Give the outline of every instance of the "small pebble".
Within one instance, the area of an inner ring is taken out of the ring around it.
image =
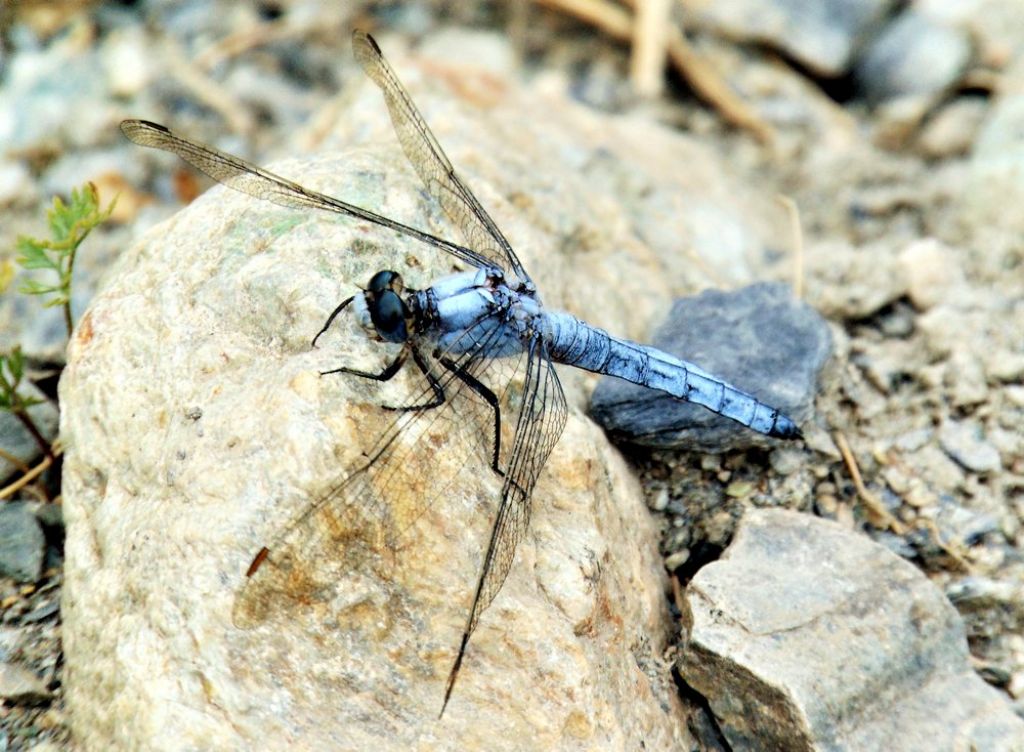
[[[939,432],[939,443],[948,455],[965,468],[978,473],[994,472],[1002,468],[998,450],[984,439],[981,427],[971,421],[949,421],[943,424]]]
[[[725,494],[733,498],[743,498],[749,496],[752,492],[754,488],[753,484],[748,481],[735,481],[727,486],[725,490]]]
[[[664,565],[670,572],[679,569],[689,559],[690,553],[688,549],[684,549],[674,553],[665,558]]]
[[[648,505],[652,511],[661,512],[665,510],[668,506],[669,494],[667,487],[660,487],[655,492],[651,498]]]
[[[31,704],[48,701],[52,696],[41,679],[32,672],[16,664],[6,662],[0,664],[0,698],[8,702],[16,704],[20,703]]]
[[[9,576],[21,583],[34,582],[40,578],[45,554],[45,537],[39,523],[26,502],[12,502],[0,506],[0,575]]]
[[[995,351],[985,362],[985,369],[989,377],[999,381],[1008,382],[1020,381],[1024,376],[1024,353],[1011,352],[1005,349]]]
[[[890,23],[871,41],[857,66],[856,75],[858,83],[867,98],[875,101],[899,98],[911,95],[939,95],[959,79],[970,58],[971,46],[966,30],[938,22],[925,13],[908,10]]]
[[[780,448],[770,452],[769,459],[772,469],[777,473],[784,476],[788,476],[795,472],[802,466],[803,460],[803,452],[794,449],[784,448]]]
[[[919,137],[918,148],[923,155],[930,158],[945,158],[962,155],[969,152],[979,128],[990,106],[984,97],[970,96],[958,98],[940,110],[937,115],[926,124]]]
[[[965,283],[957,258],[963,254],[957,254],[950,248],[934,238],[925,238],[909,244],[899,255],[900,267],[907,281],[907,293],[914,306],[919,310],[928,310],[939,304],[950,300],[951,292]]]

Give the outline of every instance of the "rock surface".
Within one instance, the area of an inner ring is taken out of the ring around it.
[[[1024,724],[998,692],[984,683],[971,668],[962,620],[940,591],[915,568],[881,546],[828,522],[783,510],[755,510],[745,516],[736,537],[722,559],[700,570],[686,590],[684,621],[690,634],[678,665],[685,681],[706,697],[732,750],[846,749],[1013,750],[1024,746]]]
[[[762,283],[731,292],[711,291],[676,301],[668,319],[657,331],[652,341],[656,347],[693,363],[781,410],[799,425],[810,418],[819,373],[831,354],[831,339],[826,322],[809,306],[793,298],[789,285]],[[712,452],[777,443],[697,405],[682,402],[661,393],[606,376],[594,391],[590,412],[614,440],[663,448],[680,447]]]
[[[626,467],[576,408],[537,488],[533,523],[501,594],[479,623],[443,722],[435,721],[479,567],[496,489],[492,477],[463,471],[442,430],[432,448],[408,456],[414,475],[458,474],[459,483],[419,521],[398,550],[378,551],[385,561],[345,572],[323,601],[276,613],[252,630],[237,630],[230,619],[234,599],[252,555],[307,504],[330,490],[391,417],[378,408],[409,384],[369,385],[342,378],[318,378],[316,372],[346,364],[378,369],[383,358],[343,319],[316,351],[308,341],[334,306],[381,267],[400,269],[414,288],[452,269],[452,261],[347,218],[288,211],[218,188],[127,251],[78,327],[62,382],[67,558],[63,608],[68,698],[77,740],[87,749],[140,745],[147,748],[279,746],[397,749],[415,747],[517,749],[526,738],[538,749],[686,745],[687,735],[669,674],[657,668],[669,633],[650,521]],[[625,160],[633,185],[657,186],[652,192],[602,194],[577,171],[617,138],[588,117],[551,107],[550,122],[521,124],[510,113],[534,111],[507,92],[509,113],[462,115],[473,124],[473,150],[453,140],[452,161],[472,167],[464,175],[537,276],[546,300],[626,334],[642,329],[670,291],[659,257],[634,238],[645,213],[686,201],[672,196],[669,164],[685,161],[699,174],[713,175],[712,161],[685,152],[693,146],[658,130]],[[277,172],[442,235],[454,236],[437,207],[425,203],[389,139],[387,147],[276,165]],[[375,91],[367,90],[344,115],[347,129],[388,137]],[[428,115],[444,143],[452,122],[441,97]],[[562,374],[572,405],[581,405],[580,374]],[[701,186],[705,195],[743,196],[718,179]],[[394,490],[395,509],[408,505],[417,488]],[[531,169],[536,163],[560,171],[556,179]],[[608,162],[602,170],[625,175],[625,167]],[[748,246],[765,247],[754,231]],[[336,552],[324,551],[328,570]]]

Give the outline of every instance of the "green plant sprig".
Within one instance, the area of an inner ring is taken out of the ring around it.
[[[52,458],[52,448],[27,412],[29,408],[44,401],[35,397],[22,395],[18,390],[24,375],[24,357],[19,346],[15,346],[8,354],[0,353],[0,409],[10,412],[22,423],[42,449],[46,455]]]
[[[23,236],[18,237],[16,247],[19,254],[16,261],[26,270],[44,269],[57,273],[57,283],[48,284],[35,279],[26,279],[19,288],[20,293],[47,296],[44,305],[48,307],[62,306],[68,337],[72,334],[71,299],[71,280],[76,252],[79,246],[93,229],[110,217],[116,204],[116,196],[104,210],[100,210],[97,189],[91,182],[81,189],[72,189],[70,204],[65,204],[60,197],[54,197],[53,206],[46,213],[52,239],[46,240]]]

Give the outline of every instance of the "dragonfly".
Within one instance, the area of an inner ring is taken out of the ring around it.
[[[222,151],[185,139],[163,126],[146,120],[125,120],[120,128],[131,142],[173,153],[213,179],[245,194],[289,208],[322,210],[372,223],[451,255],[469,269],[440,278],[424,290],[407,287],[397,270],[380,270],[360,292],[340,302],[313,339],[313,346],[342,313],[352,314],[364,335],[398,353],[378,372],[344,366],[322,372],[385,382],[408,368],[419,383],[400,406],[382,406],[395,416],[354,468],[326,494],[311,502],[254,556],[234,603],[233,620],[240,628],[262,623],[281,597],[307,603],[331,587],[331,575],[313,574],[326,555],[334,559],[333,573],[340,574],[362,566],[375,550],[397,550],[402,538],[446,490],[459,484],[458,472],[471,458],[495,474],[500,492],[475,591],[445,688],[441,716],[449,702],[471,637],[483,614],[502,588],[530,521],[534,486],[567,421],[567,403],[554,366],[555,362],[627,380],[702,406],[772,438],[800,439],[799,427],[781,411],[690,363],[660,350],[614,336],[568,313],[544,308],[536,284],[499,228],[457,173],[371,34],[356,30],[352,38],[355,58],[383,95],[400,147],[432,197],[463,236],[464,243],[456,243],[305,187]],[[457,436],[445,450],[461,453],[447,475],[425,480],[408,459],[439,425]],[[388,499],[407,487],[421,489],[399,514]]]

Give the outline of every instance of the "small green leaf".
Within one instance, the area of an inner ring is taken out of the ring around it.
[[[92,230],[111,216],[116,204],[116,197],[104,210],[100,211],[98,191],[92,183],[72,190],[69,203],[65,203],[60,197],[54,197],[52,206],[47,212],[47,220],[52,238],[48,240],[19,236],[17,243],[18,256],[16,260],[24,269],[45,269],[57,272],[56,284],[48,284],[33,280],[26,280],[19,289],[26,294],[50,296],[43,305],[50,306],[63,306],[65,310],[65,323],[70,336],[72,325],[70,306],[72,274],[77,249]]]
[[[47,268],[56,269],[56,265],[47,257],[45,246],[40,241],[26,236],[18,236],[16,243],[16,248],[20,255],[17,258],[18,263],[26,269]]]
[[[50,293],[57,289],[55,286],[42,283],[36,280],[30,278],[22,281],[19,287],[19,292],[32,295],[40,295]]]
[[[6,358],[8,369],[12,375],[15,385],[22,378],[24,371],[24,361],[23,354],[20,347],[14,347]]]

